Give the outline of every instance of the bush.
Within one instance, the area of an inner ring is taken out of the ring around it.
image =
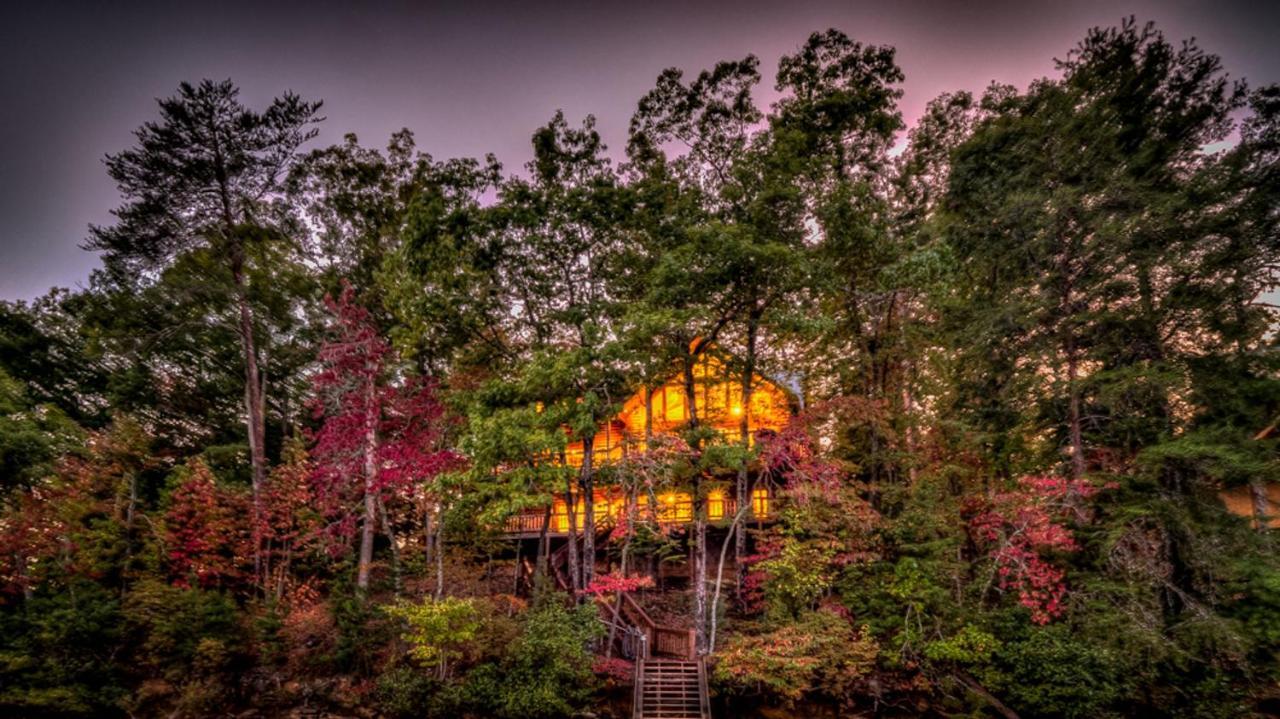
[[[1130,688],[1122,658],[1105,648],[1077,637],[1065,623],[1028,629],[1018,640],[1006,640],[994,656],[993,669],[979,673],[986,687],[1020,712],[1030,716],[1073,718],[1116,716],[1111,709],[1128,694]]]
[[[236,605],[229,597],[219,592],[174,587],[154,579],[137,584],[126,597],[124,615],[134,651],[134,664],[146,678],[162,678],[177,691],[176,700],[180,713],[201,714],[215,710],[230,699],[239,670],[248,665],[248,635],[239,622]],[[153,687],[135,696],[132,709],[139,709],[138,703],[162,697],[165,693]]]
[[[375,699],[379,710],[389,716],[398,719],[409,719],[423,716],[425,708],[429,706],[434,696],[440,689],[440,682],[422,670],[406,665],[401,665],[379,675],[375,691]]]
[[[712,679],[719,689],[730,695],[758,695],[790,705],[806,698],[821,697],[843,703],[855,696],[855,685],[873,670],[879,647],[864,628],[857,630],[843,617],[830,609],[806,612],[797,621],[766,627],[757,633],[730,635],[713,669]]]
[[[402,638],[408,642],[410,656],[422,665],[434,669],[439,679],[444,680],[448,675],[450,662],[462,657],[465,646],[474,640],[480,627],[480,615],[473,600],[450,597],[438,599],[427,598],[418,603],[403,601],[384,609],[388,614],[402,622]]]
[[[96,584],[78,583],[44,596],[38,594],[23,606],[5,607],[0,616],[0,714],[28,717],[55,715],[113,716],[122,713],[119,704],[125,693],[122,680],[122,667],[116,658],[121,642],[119,601],[110,593]]]
[[[536,600],[533,608],[526,613],[522,632],[500,664],[484,664],[468,675],[465,690],[467,704],[483,714],[509,719],[548,719],[567,716],[582,708],[595,691],[596,679],[592,670],[592,656],[588,647],[602,632],[596,608],[590,604],[568,609],[557,595],[547,594]]]

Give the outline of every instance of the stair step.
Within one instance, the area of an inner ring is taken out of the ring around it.
[[[635,713],[636,719],[709,719],[702,711],[706,700],[703,694],[705,688],[702,684],[699,663],[676,658],[646,659],[640,677],[640,692],[636,699],[639,708]]]

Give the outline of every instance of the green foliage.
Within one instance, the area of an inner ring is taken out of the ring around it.
[[[666,68],[638,104],[627,134],[627,165],[615,170],[592,116],[572,123],[559,111],[532,135],[532,163],[510,175],[493,158],[433,160],[402,130],[380,151],[353,137],[300,158],[320,106],[286,93],[260,113],[242,106],[231,82],[186,83],[107,165],[124,198],[112,226],[90,230],[105,265],[86,289],[0,306],[0,710],[17,716],[234,714],[262,698],[240,676],[278,681],[290,702],[329,686],[345,709],[399,716],[566,717],[594,699],[590,649],[601,633],[598,611],[543,590],[526,612],[522,600],[475,597],[511,554],[495,531],[513,514],[614,483],[629,495],[770,488],[780,500],[766,530],[754,531],[742,612],[726,610],[712,678],[726,696],[772,703],[901,706],[958,715],[1215,717],[1260,713],[1280,677],[1280,571],[1272,529],[1226,512],[1218,492],[1246,488],[1261,515],[1280,473],[1280,365],[1271,295],[1280,284],[1280,87],[1246,91],[1212,55],[1131,20],[1090,31],[1049,76],[1026,87],[947,93],[931,102],[897,158],[902,74],[893,48],[863,44],[835,29],[814,33],[778,62],[776,101],[766,110],[752,97],[763,73],[752,54],[692,73]],[[319,342],[316,301],[347,279],[367,306],[370,330],[395,343],[406,363],[387,368],[388,388],[430,377],[454,415],[434,442],[470,460],[429,484],[392,460],[403,486],[379,496],[374,584],[359,592],[350,583],[352,552],[316,511],[309,465],[290,445],[312,425],[303,411]],[[795,384],[804,415],[780,433],[806,436],[805,456],[767,456],[768,434],[730,433],[709,410],[697,363],[712,347],[732,377]],[[597,435],[636,386],[656,387],[678,377],[693,415],[608,466],[559,461]],[[689,531],[623,526],[628,555],[707,568],[704,518]],[[1002,578],[1041,559],[1038,591],[1055,609],[1037,617],[1009,599],[1028,588]],[[1028,476],[1079,479],[1107,488],[1096,494],[1017,484]],[[442,557],[445,598],[410,602]],[[992,519],[992,504],[1017,485],[1029,500]],[[1029,537],[993,562],[990,534]],[[693,602],[667,597],[668,606],[704,606],[708,583],[692,576]],[[586,554],[604,533],[587,531],[572,544]],[[689,622],[705,636],[707,611]],[[269,482],[267,462],[286,459]]]
[[[55,405],[38,405],[31,402],[22,383],[10,376],[0,366],[0,488],[8,489],[29,485],[53,472],[55,460],[76,447],[83,439],[83,431]]]
[[[410,665],[400,665],[383,672],[378,676],[375,694],[379,710],[388,716],[400,719],[419,719],[438,715],[430,711],[433,700],[442,687],[440,681],[434,676]]]
[[[447,676],[449,663],[462,655],[463,647],[474,639],[480,627],[480,616],[473,600],[445,597],[438,600],[428,598],[416,603],[404,601],[384,609],[390,616],[402,621],[406,628],[401,635],[410,645],[409,655],[424,666],[436,668],[441,679]]]
[[[7,606],[0,613],[0,708],[12,716],[113,716],[122,714],[121,706],[128,690],[127,674],[131,670],[120,655],[124,622],[119,600],[109,590],[90,582],[78,582],[62,591],[37,595],[20,607]]]
[[[765,596],[771,616],[797,618],[807,610],[812,610],[831,587],[830,561],[835,551],[829,544],[821,542],[805,542],[789,537],[783,541],[779,554],[760,563],[759,567],[768,574]]]
[[[123,610],[127,630],[139,649],[136,659],[141,665],[177,684],[193,674],[216,673],[229,668],[236,653],[245,651],[246,639],[236,605],[230,598],[220,592],[175,587],[153,580],[146,580],[136,585],[126,596]]]
[[[331,588],[329,600],[336,636],[330,663],[333,668],[361,676],[370,676],[378,664],[381,650],[397,632],[397,627],[390,621],[356,589],[348,566],[348,572],[338,568],[335,575],[338,579]]]
[[[583,707],[594,692],[596,685],[589,646],[602,632],[597,609],[590,604],[567,608],[556,595],[548,593],[539,598],[525,616],[523,630],[500,663],[483,665],[468,675],[466,692],[470,702],[478,709],[504,719],[550,719],[569,716]]]
[[[977,675],[986,680],[988,688],[1028,715],[1050,717],[1079,717],[1120,716],[1115,708],[1133,689],[1127,663],[1121,653],[1081,638],[1065,625],[1032,628],[1016,640],[1006,640],[995,654],[996,671],[981,672]]]
[[[994,654],[1000,647],[1000,643],[992,634],[970,625],[965,625],[955,634],[945,639],[930,642],[923,647],[924,656],[934,662],[950,662],[958,664],[983,664],[989,662]]]

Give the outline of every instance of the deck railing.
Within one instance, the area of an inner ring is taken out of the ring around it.
[[[547,520],[545,509],[540,511],[531,511],[523,512],[513,515],[507,519],[504,530],[508,534],[539,534]]]
[[[517,513],[508,518],[503,529],[503,534],[531,536],[540,534],[545,526],[550,535],[565,535],[569,525],[567,513],[563,511],[552,513],[548,519],[545,508]],[[647,506],[640,509],[641,520],[655,520],[659,525],[668,527],[693,523],[693,500],[677,500],[669,503],[660,503],[654,510]],[[739,509],[736,498],[725,496],[707,498],[706,509],[709,522],[730,522]],[[774,495],[764,499],[752,498],[753,509],[752,520],[771,521],[776,514]],[[601,510],[596,511],[596,527],[613,523],[614,518]],[[575,519],[576,526],[580,532],[583,525],[583,518],[579,512]]]

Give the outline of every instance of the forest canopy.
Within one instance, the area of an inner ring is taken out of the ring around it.
[[[864,44],[836,29],[812,33],[777,63],[773,105],[757,101],[764,75],[754,54],[699,69],[665,69],[636,104],[623,148],[606,148],[594,119],[557,112],[531,134],[532,161],[512,170],[493,157],[435,159],[405,129],[371,146],[355,136],[316,148],[322,102],[288,93],[249,108],[231,80],[184,83],[105,165],[121,196],[110,223],[90,228],[84,246],[103,258],[87,287],[0,305],[0,709],[13,716],[292,716],[306,708],[342,716],[513,717],[624,716],[635,666],[623,608],[688,633],[690,657],[705,658],[715,715],[742,716],[758,705],[815,715],[1071,717],[1266,715],[1280,707],[1280,564],[1275,551],[1280,472],[1280,359],[1275,336],[1280,258],[1280,87],[1236,80],[1213,53],[1131,19],[1089,32],[1043,80],[940,95],[909,129],[899,107],[904,76],[892,47]],[[659,432],[650,414],[614,456],[614,421],[628,398],[667,385],[682,419]],[[764,385],[793,404],[784,427],[752,427],[751,400]],[[716,368],[733,420],[714,416],[707,357]],[[661,519],[664,496],[688,502],[687,520]],[[564,531],[553,530],[552,506],[568,512]]]

